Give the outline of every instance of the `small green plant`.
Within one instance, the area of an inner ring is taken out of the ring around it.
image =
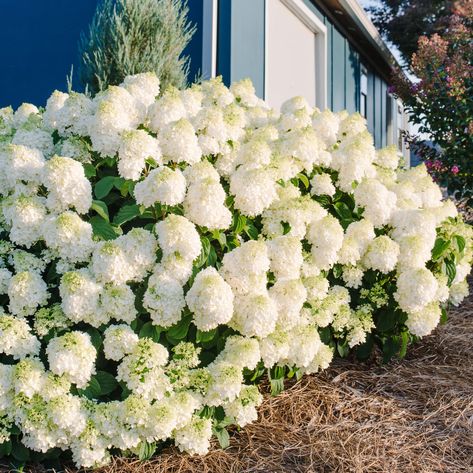
[[[110,85],[119,85],[127,75],[152,71],[160,78],[162,90],[170,85],[180,88],[185,87],[190,58],[182,53],[193,36],[195,28],[187,19],[188,10],[187,3],[182,0],[100,0],[87,33],[82,35],[79,46],[80,60],[80,78],[84,86],[93,94],[105,89]]]

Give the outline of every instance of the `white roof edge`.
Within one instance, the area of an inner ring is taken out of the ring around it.
[[[398,64],[398,62],[382,38],[379,32],[366,13],[362,6],[358,2],[357,0],[339,0],[340,4],[353,19],[357,25],[374,47],[375,46],[379,50],[388,63],[393,65]]]

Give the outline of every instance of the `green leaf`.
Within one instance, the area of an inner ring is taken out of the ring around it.
[[[328,326],[321,328],[319,327],[318,331],[322,342],[325,344],[329,344],[331,342],[332,338],[331,334],[331,330],[329,326]]]
[[[340,357],[344,358],[347,357],[350,351],[350,348],[347,342],[345,341],[338,341],[337,344],[337,352],[339,353]]]
[[[115,239],[118,235],[116,229],[108,222],[99,216],[95,216],[90,219],[90,223],[92,226],[94,235],[104,240],[110,240]]]
[[[287,378],[290,379],[292,379],[294,377],[297,370],[298,369],[292,368],[291,368],[287,374]]]
[[[119,383],[119,384],[122,391],[121,396],[121,400],[123,400],[130,396],[132,392],[127,386],[126,383],[122,382]]]
[[[452,285],[451,284],[455,278],[456,274],[456,267],[454,261],[455,260],[448,258],[450,259],[448,259],[444,261],[445,267],[445,272],[448,278],[448,285]]]
[[[441,313],[440,324],[443,325],[448,321],[448,315],[447,311],[445,307],[442,307],[441,309]]]
[[[362,344],[358,345],[356,349],[356,355],[357,359],[362,360],[367,360],[369,357],[373,349],[374,345],[374,338],[372,334],[368,333],[366,337],[366,341]]]
[[[226,244],[226,237],[225,233],[216,230],[212,232],[212,237],[219,242],[221,248],[224,249]]]
[[[124,178],[120,177],[115,177],[114,180],[113,185],[116,189],[121,191],[126,181]]]
[[[222,412],[220,417],[223,416],[223,419],[219,420],[218,423],[217,428],[222,428],[234,425],[235,421],[232,417],[226,416],[225,415],[225,411],[221,408],[223,412]]]
[[[79,389],[78,392],[83,395],[89,399],[97,399],[101,394],[101,386],[99,382],[95,376],[93,376],[90,380],[85,389]]]
[[[258,239],[259,233],[257,228],[250,222],[246,227],[245,229],[245,233],[252,239],[254,240]]]
[[[245,229],[247,220],[245,216],[241,215],[238,215],[237,220],[236,218],[235,230],[234,230],[236,234],[239,234]]]
[[[25,462],[29,459],[30,455],[28,448],[18,441],[13,444],[11,451],[11,455],[17,460],[21,462]]]
[[[280,394],[280,393],[284,391],[284,378],[280,378],[276,379],[270,379],[270,383],[271,393],[272,396],[276,396]]]
[[[288,222],[283,221],[281,224],[283,228],[283,235],[284,235],[288,234],[291,230],[291,226]]]
[[[376,328],[379,332],[387,332],[393,329],[396,325],[396,323],[400,321],[400,310],[392,310],[386,309],[388,310],[383,310],[378,312],[375,324]]]
[[[202,248],[201,253],[197,259],[196,260],[194,264],[195,267],[199,268],[204,265],[207,260],[210,251],[211,245],[209,240],[207,237],[203,236],[201,239]]]
[[[87,163],[83,165],[84,169],[85,177],[89,179],[96,176],[96,169],[94,165],[89,163]]]
[[[104,201],[97,200],[93,200],[92,202],[91,209],[92,209],[105,220],[109,223],[109,214],[107,206]]]
[[[260,379],[264,374],[266,370],[265,369],[265,368],[258,365],[259,366],[255,369],[253,374],[250,379],[251,382],[254,382]]]
[[[342,276],[343,270],[343,266],[340,264],[335,264],[332,270],[333,277],[338,279],[339,278]]]
[[[131,195],[133,191],[135,186],[135,182],[130,180],[124,180],[119,189],[122,196],[122,197],[126,197],[129,193]]]
[[[193,316],[189,315],[184,317],[176,324],[171,327],[165,334],[173,339],[178,340],[185,338],[188,332],[192,317]]]
[[[206,332],[198,330],[197,329],[196,336],[196,343],[205,342],[203,343],[212,341],[215,336],[217,332],[217,329],[214,329]]]
[[[113,220],[113,224],[120,225],[133,219],[141,214],[140,210],[140,206],[135,204],[131,204],[133,205],[128,205],[123,207],[118,211]]]
[[[352,213],[350,209],[346,203],[342,202],[336,202],[333,206],[337,214],[341,219],[343,221],[350,223],[353,219]]]
[[[107,372],[103,371],[98,371],[94,377],[98,382],[100,387],[100,391],[101,395],[106,395],[112,392],[118,387],[118,383],[113,375]]]
[[[458,249],[458,250],[461,254],[465,248],[466,244],[465,238],[460,235],[455,235],[453,238],[455,239]]]
[[[146,338],[144,337],[151,338],[154,342],[159,342],[161,332],[163,331],[162,327],[155,325],[154,326],[152,322],[148,322],[144,324],[140,330],[139,335],[140,338]]]
[[[318,196],[313,196],[313,199],[320,203],[323,207],[329,207],[331,203],[331,199],[329,196],[325,195],[322,195]]]
[[[90,337],[93,345],[96,349],[97,350],[99,350],[102,344],[102,336],[100,332],[95,328],[91,327],[88,327],[86,331]]]
[[[299,173],[298,175],[297,173],[297,178],[301,181],[306,189],[310,188],[309,187],[309,180],[305,174],[301,173]]]
[[[94,192],[97,199],[102,199],[107,196],[114,186],[115,182],[117,178],[114,176],[106,176],[101,179],[95,184],[94,188]]]
[[[141,442],[138,448],[138,454],[139,460],[147,460],[151,458],[155,452],[156,450],[156,443],[153,442],[151,443],[144,441],[142,442]]]
[[[12,450],[12,443],[11,441],[7,441],[1,444],[0,445],[0,458],[2,458],[11,454]]]
[[[207,260],[207,264],[210,266],[214,266],[218,260],[218,256],[214,247],[212,246],[211,245],[209,252],[209,254]]]
[[[272,369],[268,370],[268,377],[270,381],[271,395],[276,396],[280,394],[284,389],[284,385],[285,367],[277,366]]]
[[[432,252],[432,259],[433,261],[437,261],[442,255],[445,251],[450,245],[450,241],[447,241],[441,238],[437,238],[433,249]]]
[[[402,333],[401,331],[401,344],[400,348],[399,355],[400,358],[404,358],[407,352],[407,350],[409,339],[409,334],[407,331],[403,331]]]
[[[387,338],[383,345],[382,349],[383,353],[383,362],[386,363],[400,351],[401,344],[398,336],[392,336],[394,337]]]
[[[159,165],[158,164],[154,158],[150,157],[149,157],[145,159],[145,163],[149,165],[150,167],[155,168]]]
[[[227,449],[230,444],[230,437],[227,430],[224,428],[214,427],[212,430],[214,435],[215,435],[222,449]]]
[[[21,434],[21,430],[17,425],[13,424],[10,430],[11,435],[17,435]]]

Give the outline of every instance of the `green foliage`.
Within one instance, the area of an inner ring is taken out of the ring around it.
[[[276,396],[281,393],[284,389],[284,381],[286,374],[286,368],[282,366],[276,366],[268,371],[268,378],[270,382],[271,394],[272,396]]]
[[[398,47],[406,63],[410,63],[411,57],[416,50],[419,37],[423,35],[429,35],[437,31],[441,26],[442,21],[448,13],[451,2],[447,0],[384,0],[369,8],[373,22],[375,25],[387,39]]]
[[[227,430],[225,428],[221,427],[213,427],[212,431],[213,433],[216,437],[218,441],[220,446],[222,449],[226,449],[230,444],[230,437]]]
[[[151,458],[155,452],[156,450],[156,443],[154,442],[141,442],[138,448],[138,458],[141,460],[147,460]]]
[[[180,88],[185,87],[189,62],[189,58],[182,55],[196,28],[187,21],[188,8],[184,0],[101,0],[87,32],[81,36],[79,47],[80,61],[80,78],[84,86],[94,94],[107,88],[107,86],[120,84],[127,75],[153,71],[160,78],[162,90],[171,85]]]

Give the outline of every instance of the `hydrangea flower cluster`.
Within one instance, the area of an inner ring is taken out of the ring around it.
[[[468,292],[467,279],[473,256],[473,233],[422,166],[405,170],[394,147],[376,150],[362,116],[313,109],[301,96],[288,100],[277,112],[256,96],[251,81],[245,80],[227,87],[217,78],[184,90],[159,90],[159,79],[152,74],[138,74],[92,98],[82,94],[54,92],[43,110],[29,104],[0,110],[0,438],[4,453],[23,445],[44,455],[70,449],[77,466],[92,467],[104,464],[117,449],[147,458],[160,442],[172,439],[180,450],[196,455],[207,452],[213,434],[226,444],[228,425],[244,426],[256,420],[262,397],[256,383],[267,373],[274,393],[280,390],[284,377],[316,372],[328,367],[335,352],[343,356],[352,350],[365,357],[376,344],[387,358],[404,353],[408,343],[433,331],[449,303],[458,305]]]

